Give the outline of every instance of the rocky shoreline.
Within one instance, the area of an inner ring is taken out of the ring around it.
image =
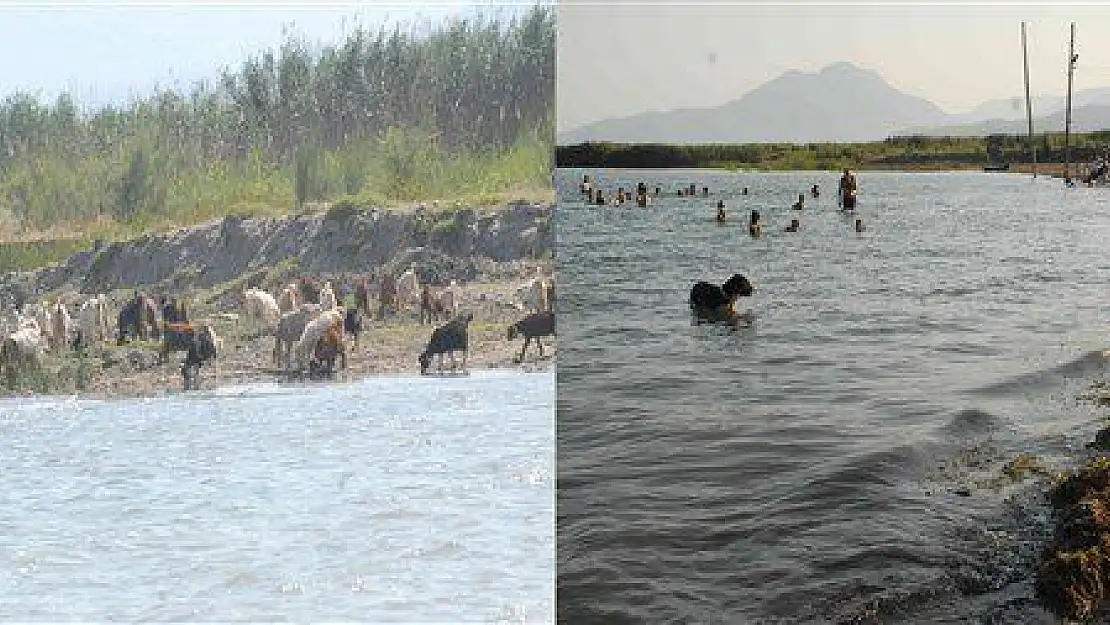
[[[201,389],[237,384],[290,380],[272,361],[273,337],[260,336],[241,319],[240,292],[249,286],[272,289],[304,275],[333,281],[340,289],[365,275],[386,270],[395,274],[411,266],[423,282],[438,288],[455,279],[459,283],[459,308],[473,313],[468,368],[550,369],[554,361],[554,341],[546,340],[542,359],[532,347],[522,363],[517,361],[523,339],[507,341],[507,327],[524,315],[515,291],[539,269],[551,274],[554,238],[550,225],[554,205],[517,204],[496,208],[445,210],[421,208],[401,211],[343,205],[331,207],[322,214],[263,219],[229,217],[190,228],[105,245],[72,255],[65,263],[0,277],[0,307],[5,313],[22,303],[60,299],[73,311],[78,302],[97,293],[106,293],[111,301],[110,324],[113,332],[119,307],[136,289],[186,300],[192,322],[212,324],[223,343],[218,356],[201,370]],[[0,391],[16,395],[44,393],[103,398],[147,396],[181,391],[180,354],[171,355],[166,363],[158,364],[156,342],[115,345],[114,341],[79,352],[49,353],[39,374]],[[348,369],[336,372],[333,381],[348,381],[374,375],[419,375],[417,359],[434,325],[420,325],[415,309],[381,320],[366,320],[358,347],[348,344]]]

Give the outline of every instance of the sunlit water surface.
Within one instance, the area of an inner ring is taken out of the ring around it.
[[[553,403],[554,375],[483,371],[459,378],[378,378],[338,385],[246,386],[142,400],[94,401],[50,398],[0,401],[0,620],[166,620],[504,622],[550,622],[554,617]]]

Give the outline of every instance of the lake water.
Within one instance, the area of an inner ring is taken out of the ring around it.
[[[1039,483],[1004,478],[1003,464],[1026,452],[1055,470],[1075,466],[1106,412],[1075,397],[1106,372],[1110,254],[1110,191],[1065,188],[1060,180],[1008,174],[958,173],[859,173],[861,234],[835,204],[838,174],[681,171],[559,170],[557,219],[560,325],[558,382],[558,617],[569,622],[912,623],[1052,623],[1032,592],[1032,565],[1049,527]],[[752,326],[736,331],[692,325],[686,299],[694,280],[720,283],[737,271],[751,278],[757,293],[739,302],[754,315]],[[611,195],[642,180],[665,194],[649,209],[585,207],[576,191],[583,173],[590,173]],[[760,210],[769,233],[754,240],[747,235],[748,211]],[[674,191],[690,183],[710,187],[710,198],[677,198]],[[725,200],[730,220],[723,226],[714,222],[716,200]],[[781,232],[793,216],[801,219],[800,233]],[[803,211],[789,209],[803,191],[807,194]],[[807,195],[814,183],[824,192],[817,200]]]
[[[291,386],[255,385],[141,400],[101,401],[50,398],[0,401],[0,621],[166,621],[551,622],[554,618],[554,374],[475,370],[468,378],[374,378],[348,384]]]

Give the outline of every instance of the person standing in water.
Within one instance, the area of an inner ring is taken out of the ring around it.
[[[857,190],[857,184],[855,176],[851,173],[849,169],[845,168],[839,184],[839,191],[841,207],[845,210],[853,210],[856,204]]]
[[[760,217],[760,213],[756,210],[752,210],[750,218],[749,233],[751,237],[757,237],[761,235],[763,230],[763,225]]]

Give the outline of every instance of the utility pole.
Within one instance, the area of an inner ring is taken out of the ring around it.
[[[1031,152],[1033,178],[1037,178],[1037,166],[1036,145],[1034,139],[1033,115],[1031,103],[1028,58],[1027,50],[1026,23],[1023,21],[1021,25],[1022,42],[1024,69],[1025,92],[1028,124],[1028,131],[1029,145]]]
[[[1068,58],[1068,85],[1066,103],[1065,138],[1065,183],[1071,185],[1070,168],[1070,130],[1072,106],[1072,95],[1073,77],[1075,65],[1078,58],[1074,51],[1075,35],[1075,23],[1072,21],[1070,31],[1070,38]]]

